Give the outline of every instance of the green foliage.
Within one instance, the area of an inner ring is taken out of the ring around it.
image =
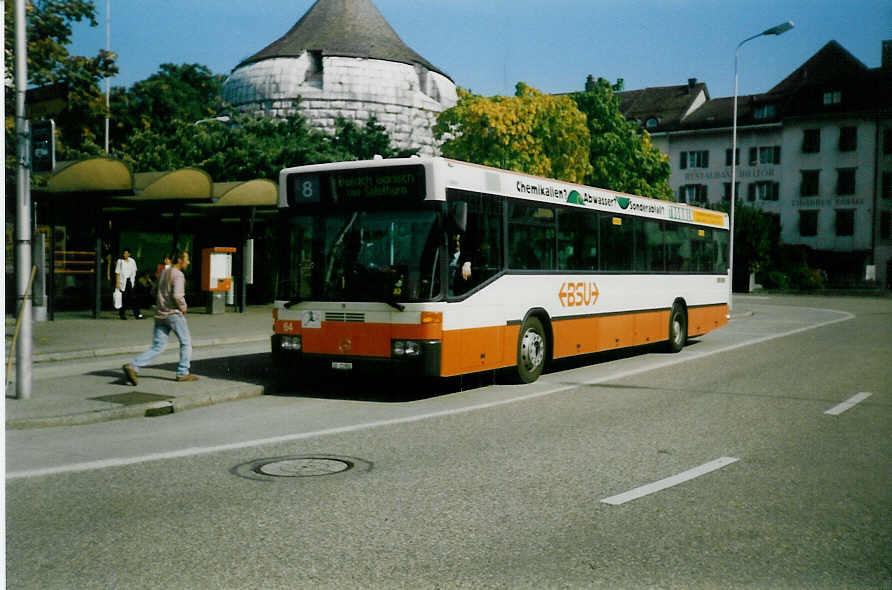
[[[584,178],[586,184],[628,193],[666,200],[674,200],[668,181],[671,173],[668,156],[664,154],[651,143],[649,134],[645,131],[639,131],[637,124],[626,120],[620,110],[620,101],[615,91],[622,88],[621,80],[614,86],[601,77],[595,82],[590,75],[584,92],[576,93],[571,96],[581,112],[586,115],[588,131],[590,135],[590,162],[593,170]]]
[[[281,168],[306,164],[367,158],[377,153],[385,157],[404,155],[392,149],[384,129],[372,118],[364,128],[339,118],[336,135],[332,136],[312,128],[303,116],[296,114],[284,120],[241,114],[237,114],[228,121],[209,120],[199,123],[177,120],[172,123],[170,131],[162,133],[151,127],[135,132],[123,149],[123,159],[136,171],[159,171],[190,167],[202,168],[215,180],[248,180],[256,178],[277,179]]]
[[[409,157],[417,154],[418,149],[396,149],[391,146],[390,139],[385,128],[377,122],[376,117],[372,116],[362,128],[353,122],[338,116],[335,123],[336,131],[331,144],[342,153],[341,160],[358,160],[371,159],[378,155],[385,158],[402,157]]]
[[[547,95],[523,83],[518,83],[515,97],[481,97],[459,88],[459,103],[440,114],[433,130],[436,138],[445,140],[440,149],[444,156],[485,165],[574,182],[581,182],[591,170],[588,160],[589,140],[584,117],[568,97]]]
[[[823,271],[814,268],[809,265],[809,249],[803,246],[795,245],[782,245],[773,249],[771,257],[758,271],[756,276],[757,282],[767,289],[774,289],[785,290],[789,289],[807,291],[821,289],[826,286],[827,278]]]
[[[111,144],[118,146],[129,138],[134,132],[150,129],[162,134],[169,133],[174,130],[177,121],[193,122],[214,117],[221,109],[220,91],[222,86],[223,76],[213,74],[206,66],[195,64],[181,64],[164,63],[160,66],[160,70],[146,79],[138,82],[128,89],[114,87],[111,98],[112,123]]]
[[[26,3],[28,59],[28,83],[33,86],[64,84],[68,90],[68,107],[65,112],[55,117],[61,140],[60,150],[62,159],[67,158],[66,149],[75,154],[95,154],[101,151],[95,140],[104,127],[103,120],[106,114],[105,99],[98,83],[118,72],[115,54],[102,50],[92,57],[70,55],[67,48],[71,41],[74,22],[88,21],[92,27],[97,25],[94,2],[87,0],[34,0]],[[14,50],[15,28],[14,2],[6,2],[5,7],[5,67],[11,78],[14,74],[15,57]],[[6,86],[6,118],[15,117],[14,88]],[[11,126],[7,119],[7,152],[15,155],[15,144],[9,133]],[[13,143],[10,153],[10,139]]]

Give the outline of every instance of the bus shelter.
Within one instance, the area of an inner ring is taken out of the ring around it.
[[[200,276],[200,248],[211,246],[237,246],[240,253],[237,267],[241,272],[239,306],[243,312],[248,298],[244,273],[252,268],[244,259],[244,249],[253,245],[253,234],[276,210],[277,186],[272,181],[260,179],[241,182],[215,182],[205,171],[195,168],[158,172],[132,172],[122,161],[106,158],[60,163],[47,178],[45,186],[32,189],[36,233],[46,235],[46,273],[37,273],[46,277],[46,305],[49,320],[60,306],[91,309],[94,317],[99,317],[102,308],[110,305],[114,282],[114,264],[122,248],[127,247],[137,260],[141,273],[152,273],[168,252],[180,248],[188,249],[193,255],[193,269],[187,276],[187,289],[192,302],[199,303],[195,277]]]

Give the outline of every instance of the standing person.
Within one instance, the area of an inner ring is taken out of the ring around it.
[[[164,255],[163,259],[163,263],[157,265],[155,272],[155,278],[159,279],[164,270],[168,269],[171,265],[171,260],[169,255]]]
[[[156,298],[156,312],[154,318],[153,342],[150,348],[122,367],[126,378],[133,385],[137,385],[139,368],[145,366],[161,353],[166,345],[170,332],[173,331],[180,343],[180,356],[176,374],[176,382],[194,381],[199,378],[190,373],[190,365],[192,348],[190,334],[186,320],[187,306],[185,298],[185,278],[183,272],[190,264],[189,254],[185,249],[177,252],[170,258],[177,261],[163,271],[159,280]]]
[[[131,309],[135,319],[141,319],[144,317],[141,313],[139,307],[139,302],[135,292],[137,267],[135,259],[130,256],[130,252],[128,248],[124,248],[122,252],[122,257],[117,260],[115,269],[116,283],[116,289],[122,292],[123,305],[119,310],[120,319],[126,319],[126,309]]]

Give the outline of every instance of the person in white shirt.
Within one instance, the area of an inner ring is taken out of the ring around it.
[[[120,319],[126,319],[126,310],[131,309],[135,319],[141,319],[144,317],[140,312],[138,299],[135,294],[136,276],[137,268],[136,261],[130,256],[130,252],[128,248],[124,248],[122,252],[122,257],[117,260],[115,270],[116,283],[115,288],[122,292],[123,306],[119,309]]]

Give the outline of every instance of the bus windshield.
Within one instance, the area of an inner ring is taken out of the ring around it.
[[[413,210],[384,210],[332,212],[316,216],[294,216],[287,219],[287,238],[291,241],[285,253],[285,265],[279,285],[279,298],[297,302],[304,300],[327,301],[379,301],[391,304],[402,301],[428,301],[440,296],[440,242],[437,238],[440,225],[437,211]]]

